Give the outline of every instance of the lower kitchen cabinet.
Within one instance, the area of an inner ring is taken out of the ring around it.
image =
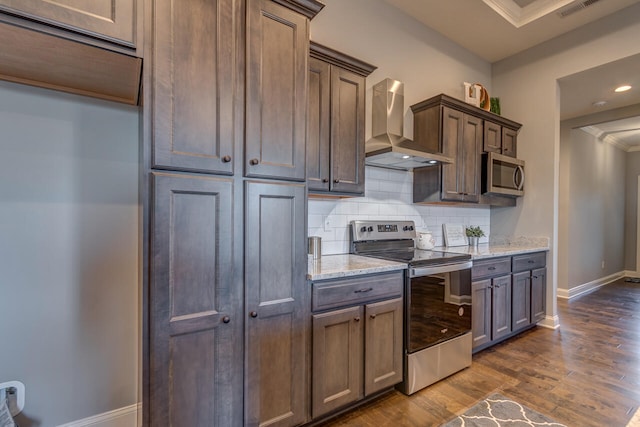
[[[512,294],[513,296],[511,310],[512,308],[512,330],[515,331],[525,328],[531,324],[531,278],[529,272],[513,273]]]
[[[541,321],[545,318],[546,304],[546,268],[539,268],[531,271],[531,312],[532,322],[537,322]]]
[[[472,324],[473,346],[474,348],[493,341],[498,340],[508,335],[511,331],[511,275],[498,277],[472,282]]]
[[[245,349],[246,355],[245,387],[246,425],[293,426],[306,422],[308,415],[309,383],[309,304],[310,291],[306,283],[307,264],[306,237],[306,184],[270,181],[245,181],[245,265],[246,335]]]
[[[487,259],[475,261],[472,270],[472,321],[473,351],[476,352],[502,341],[532,327],[544,318],[546,306],[546,251],[527,254]]]
[[[312,385],[312,418],[317,419],[335,410],[345,407],[379,391],[392,387],[402,381],[403,315],[403,302],[402,298],[403,276],[401,271],[379,275],[317,282],[313,283],[314,307],[342,304],[351,306],[312,314],[313,350]]]
[[[148,426],[241,426],[243,418],[242,376],[243,372],[242,354],[243,324],[241,316],[241,290],[235,284],[237,280],[233,266],[233,181],[229,178],[163,173],[152,173],[153,196],[150,288],[149,321],[150,387]]]

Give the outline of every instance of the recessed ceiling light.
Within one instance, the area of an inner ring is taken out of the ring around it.
[[[624,86],[620,86],[615,89],[615,92],[624,92],[630,90],[632,87],[629,85],[622,85]]]
[[[435,160],[429,160],[428,163],[431,164],[435,164],[438,162]]]
[[[607,101],[606,101],[600,100],[602,101],[597,101],[592,104],[595,107],[601,107],[607,104]]]
[[[412,157],[409,155],[404,155],[403,154],[402,159],[408,159]]]

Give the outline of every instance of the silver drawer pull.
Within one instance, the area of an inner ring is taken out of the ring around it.
[[[367,288],[366,288],[355,290],[354,293],[364,293],[372,291],[374,289],[371,287]]]
[[[488,267],[488,270],[494,270],[497,268],[495,267],[491,266],[493,267]]]
[[[533,260],[528,260],[528,263],[531,264],[532,264],[536,262]]]

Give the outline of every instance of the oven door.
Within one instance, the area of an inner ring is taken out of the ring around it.
[[[412,353],[441,343],[462,335],[471,331],[471,261],[454,267],[435,269],[422,269],[422,275],[419,269],[411,269],[407,283],[407,291],[405,295],[407,323],[405,330],[406,335],[405,339],[407,353]]]

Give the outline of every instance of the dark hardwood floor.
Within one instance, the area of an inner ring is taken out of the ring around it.
[[[626,282],[622,279],[570,301],[559,300],[560,329],[554,330],[537,327],[505,342],[474,355],[472,366],[411,396],[394,391],[322,425],[326,426],[437,426],[461,413],[491,393],[498,392],[571,427],[610,427],[625,426],[640,404],[640,284]]]

